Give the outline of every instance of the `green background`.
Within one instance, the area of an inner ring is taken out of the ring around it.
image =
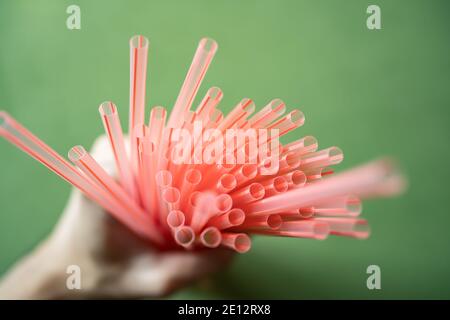
[[[218,40],[219,50],[199,92],[200,97],[214,84],[224,90],[222,109],[227,110],[243,97],[253,98],[259,108],[274,98],[282,98],[290,108],[298,107],[306,114],[306,125],[289,136],[288,140],[308,134],[316,135],[321,147],[336,145],[344,149],[345,159],[340,170],[382,155],[391,155],[397,158],[408,176],[410,187],[406,194],[398,198],[366,202],[363,214],[372,225],[372,236],[366,241],[334,237],[321,241],[284,238],[256,238],[249,253],[238,256],[231,268],[214,279],[178,293],[173,297],[256,298],[450,298],[450,213],[448,209],[450,171],[448,162],[450,129],[449,59],[450,54],[448,13],[450,6],[448,1],[224,1],[16,1],[1,0],[0,8],[0,108],[7,111],[62,154],[77,143],[88,146],[103,129],[96,107],[104,100],[115,100],[123,115],[128,113],[129,50],[128,39],[135,34],[147,35],[151,43],[149,58],[149,107],[153,105],[172,107],[200,37],[208,36]],[[50,232],[70,193],[70,186],[42,166],[2,140],[0,147],[0,274]],[[382,290],[367,290],[366,285],[366,267],[372,264],[381,266]],[[380,5],[382,15],[382,30],[368,31],[366,7],[370,4]],[[81,30],[67,30],[66,25],[66,7],[74,3],[81,7]]]

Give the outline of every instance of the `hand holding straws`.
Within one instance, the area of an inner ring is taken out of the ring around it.
[[[221,245],[242,253],[251,248],[250,234],[258,234],[323,239],[332,234],[366,239],[369,234],[367,222],[358,218],[361,211],[360,197],[395,195],[404,188],[404,180],[388,160],[380,160],[331,177],[324,177],[334,172],[328,168],[343,161],[342,151],[337,146],[317,151],[317,140],[310,135],[285,145],[279,145],[271,142],[304,124],[304,117],[300,110],[294,110],[283,117],[286,107],[281,100],[275,99],[252,116],[256,106],[251,99],[243,99],[226,117],[217,107],[223,95],[219,88],[210,88],[194,112],[191,107],[206,72],[217,50],[217,43],[211,39],[201,40],[177,99],[166,123],[167,113],[163,107],[155,107],[151,109],[148,127],[145,123],[146,73],[149,42],[144,36],[135,36],[130,41],[130,112],[129,116],[130,152],[126,152],[125,143],[117,108],[112,102],[101,103],[99,110],[104,127],[112,148],[118,177],[111,177],[80,145],[69,150],[69,158],[74,166],[4,112],[0,112],[0,135],[24,151],[76,187],[138,235],[149,240],[162,249],[181,249],[214,248]],[[229,150],[206,134],[210,128],[222,133],[235,129],[266,129],[277,133],[273,137],[258,133],[257,147],[279,152],[280,157],[269,165],[277,170],[266,171],[269,163],[250,155],[251,144],[245,140],[237,143]],[[180,151],[173,144],[173,137],[180,134],[180,130],[194,137],[194,143],[177,160],[193,157],[192,162],[174,161],[173,155]],[[247,163],[228,163],[221,160],[243,155]],[[209,150],[214,150],[207,163],[202,156]],[[201,142],[198,138],[206,135],[207,139]],[[201,122],[200,130],[195,126]]]

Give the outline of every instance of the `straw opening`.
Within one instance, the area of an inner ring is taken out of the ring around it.
[[[237,252],[241,253],[245,253],[246,252],[250,249],[251,245],[251,241],[249,237],[245,234],[238,234],[235,238],[234,242],[234,246]]]

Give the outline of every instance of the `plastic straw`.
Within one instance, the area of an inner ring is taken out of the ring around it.
[[[234,189],[237,185],[237,182],[235,176],[231,174],[226,173],[221,176],[218,181],[216,187],[217,191],[221,193],[227,193]]]
[[[193,246],[195,239],[195,234],[191,227],[186,226],[182,226],[182,227],[177,228],[174,233],[174,239],[177,244],[187,249],[191,249]]]
[[[134,128],[135,128],[144,124],[145,116],[146,77],[147,71],[147,64],[148,48],[149,44],[148,39],[139,34],[130,39],[130,100],[129,104],[130,108],[129,119],[130,144],[131,150],[131,163],[136,171],[137,165],[137,150],[136,141],[134,137]]]
[[[211,62],[217,50],[217,44],[213,39],[203,38],[199,44],[188,72],[168,121],[168,127],[180,127],[183,115],[191,106],[202,81]]]
[[[239,253],[244,253],[249,251],[251,247],[251,241],[247,234],[243,233],[222,233],[222,240],[221,244],[226,247],[230,248],[235,251]]]
[[[119,174],[119,180],[131,197],[137,200],[138,198],[135,182],[125,147],[123,133],[119,117],[116,106],[112,102],[108,101],[102,103],[99,108],[104,127],[112,148],[118,174]]]
[[[208,227],[202,231],[199,238],[202,245],[209,248],[214,248],[218,247],[221,243],[222,239],[222,236],[219,230],[215,227]]]
[[[370,229],[368,224],[366,220],[361,219],[347,218],[315,218],[316,221],[322,222],[328,224],[330,228],[330,233],[336,235],[353,237],[361,239],[366,239],[370,234]]]
[[[398,175],[388,161],[384,160],[379,160],[351,170],[307,186],[303,188],[294,189],[282,194],[271,197],[248,205],[246,209],[253,214],[266,214],[279,211],[286,211],[301,207],[313,205],[315,202],[329,198],[334,197],[361,192],[365,192],[382,187],[389,177]]]
[[[285,112],[286,108],[285,104],[282,100],[278,99],[274,99],[267,105],[254,115],[249,121],[249,126],[255,128],[264,128]]]
[[[215,217],[209,220],[208,224],[209,226],[213,226],[219,229],[220,230],[238,226],[242,224],[244,222],[245,218],[245,214],[243,210],[236,208],[235,208],[221,215]]]
[[[258,200],[263,198],[265,194],[265,190],[263,186],[261,184],[257,183],[252,183],[252,184],[232,193],[231,196],[233,199],[234,203],[241,205],[247,204]]]
[[[209,119],[210,114],[219,103],[223,97],[223,94],[220,88],[214,87],[213,87],[209,89],[199,105],[196,110],[196,114],[197,114],[199,120],[203,122]]]
[[[166,220],[168,226],[173,230],[174,230],[184,225],[186,220],[185,221],[185,216],[183,212],[179,210],[173,210],[169,212],[169,213]]]

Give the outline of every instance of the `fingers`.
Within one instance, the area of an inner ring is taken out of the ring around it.
[[[189,252],[182,252],[158,254],[151,253],[143,255],[136,259],[129,265],[128,269],[123,275],[118,283],[109,285],[111,286],[105,290],[108,295],[114,292],[120,292],[130,297],[163,297],[182,287],[208,275],[228,265],[234,255],[230,250],[222,249],[215,249],[195,253]]]

